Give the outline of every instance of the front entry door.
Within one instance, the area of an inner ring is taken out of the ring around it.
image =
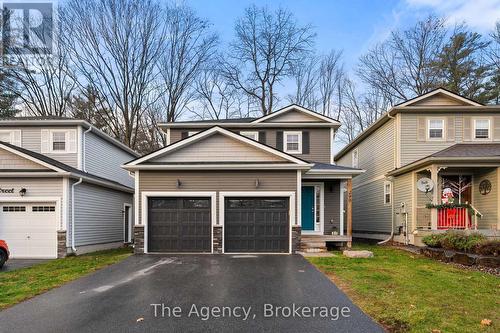
[[[302,186],[302,203],[301,207],[302,225],[302,230],[307,231],[314,231],[315,213],[314,209],[315,205],[315,186]]]

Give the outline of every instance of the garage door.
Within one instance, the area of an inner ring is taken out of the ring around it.
[[[56,211],[54,203],[18,203],[0,203],[0,239],[5,239],[10,249],[12,258],[57,258],[57,236]]]
[[[211,252],[211,198],[193,198],[150,198],[148,208],[148,252]]]
[[[224,234],[225,252],[276,252],[285,253],[289,252],[289,198],[225,198]]]

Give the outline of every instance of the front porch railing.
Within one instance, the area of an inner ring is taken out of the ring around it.
[[[476,208],[469,204],[468,203],[468,207],[449,207],[437,208],[438,214],[438,225],[437,223],[438,230],[459,229],[471,229],[478,230],[478,217],[482,217],[482,213],[479,212]]]

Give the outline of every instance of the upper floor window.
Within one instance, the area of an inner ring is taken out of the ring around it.
[[[51,150],[54,151],[66,151],[66,132],[64,131],[54,131],[50,134],[52,134],[52,145]]]
[[[359,153],[358,148],[355,148],[352,152],[352,167],[354,168],[358,168],[359,164]]]
[[[188,136],[190,136],[194,135],[198,133],[198,131],[188,131]]]
[[[286,153],[290,153],[301,154],[302,152],[302,132],[298,131],[286,131],[288,132],[284,132],[284,150]]]
[[[17,146],[21,146],[21,131],[19,130],[0,130],[0,141],[3,142],[9,143]]]
[[[385,181],[384,184],[384,204],[388,205],[389,204],[391,203],[392,199],[391,197],[392,193],[392,186],[391,182],[387,181]]]
[[[474,138],[477,139],[489,139],[490,137],[490,120],[488,119],[474,119]]]
[[[428,122],[428,139],[443,139],[444,137],[444,119],[429,119]]]
[[[258,132],[256,131],[241,131],[240,134],[241,135],[248,138],[253,140],[258,141]]]
[[[41,129],[41,153],[77,153],[77,131],[73,129],[59,129],[49,130]]]

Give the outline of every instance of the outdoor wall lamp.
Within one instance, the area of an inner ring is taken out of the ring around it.
[[[21,188],[21,190],[19,192],[20,196],[23,197],[26,195],[27,190],[25,188]]]
[[[182,186],[182,183],[178,178],[176,182],[176,187],[179,188]]]
[[[259,179],[256,179],[255,182],[255,188],[259,188],[260,184],[260,183]]]

